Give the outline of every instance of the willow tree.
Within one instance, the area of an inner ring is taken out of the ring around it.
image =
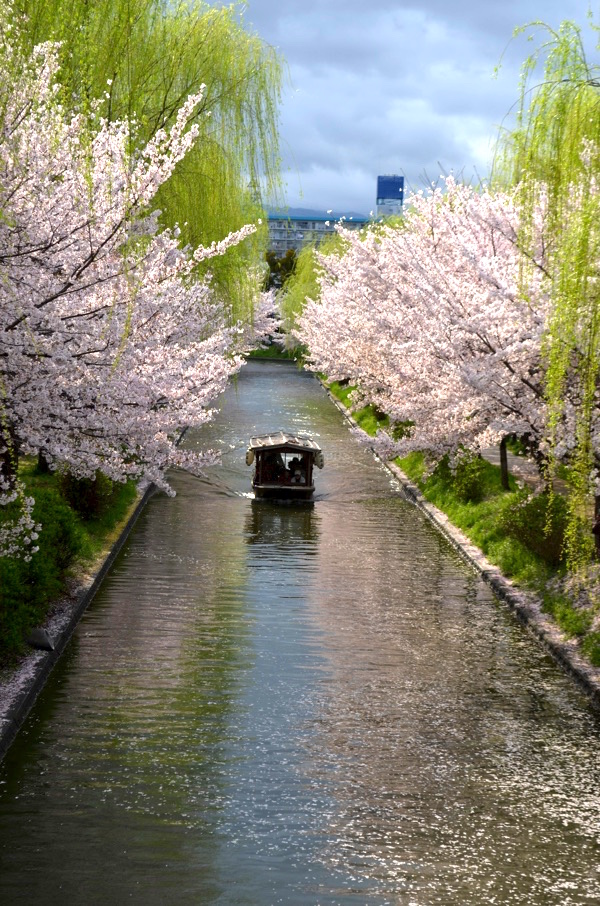
[[[244,28],[243,4],[214,8],[199,0],[105,0],[101,4],[90,0],[15,0],[16,11],[21,14],[21,38],[26,50],[43,40],[59,40],[63,102],[72,109],[88,112],[97,98],[103,98],[102,114],[110,120],[134,119],[138,144],[143,147],[160,128],[171,124],[184,99],[205,84],[204,99],[194,117],[202,130],[199,142],[161,191],[157,200],[165,226],[180,225],[183,242],[207,245],[251,221],[257,223],[261,218],[260,189],[266,198],[276,197],[278,185],[278,113],[282,68],[281,58],[257,36]],[[259,277],[256,271],[263,258],[267,230],[265,225],[253,238],[212,265],[214,281],[222,296],[230,301],[236,318],[245,314]]]
[[[600,420],[599,416],[600,324],[600,70],[587,61],[580,27],[567,20],[557,31],[538,21],[518,31],[540,28],[544,38],[525,62],[515,128],[501,138],[496,166],[496,180],[509,181],[519,188],[523,216],[521,232],[524,269],[530,256],[535,219],[544,216],[549,269],[548,288],[551,304],[545,340],[546,386],[550,471],[558,458],[566,458],[570,467],[570,521],[567,540],[568,561],[572,569],[583,565],[593,553],[593,540],[590,531],[594,497],[596,518],[600,509]]]

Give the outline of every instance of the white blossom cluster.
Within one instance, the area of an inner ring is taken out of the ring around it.
[[[398,442],[380,438],[385,456],[426,449],[438,457],[462,447],[478,450],[511,433],[527,437],[534,451],[543,451],[547,443],[542,346],[549,304],[543,204],[536,213],[534,233],[529,242],[533,252],[525,259],[519,245],[519,214],[513,195],[463,186],[448,178],[442,188],[414,196],[401,228],[377,227],[362,235],[340,228],[349,248],[343,256],[322,256],[321,299],[308,301],[298,325],[297,338],[309,348],[310,366],[334,379],[345,379],[357,386],[355,405],[371,403],[390,415],[392,422],[412,425]]]
[[[174,440],[182,426],[198,427],[211,417],[210,406],[242,361],[235,351],[240,329],[226,326],[224,314],[210,289],[210,279],[196,277],[198,262],[221,255],[256,229],[250,225],[207,248],[181,249],[177,230],[161,229],[151,205],[157,191],[196,140],[198,130],[189,123],[202,95],[191,96],[183,105],[171,130],[160,130],[140,152],[131,155],[131,124],[104,121],[96,108],[91,118],[65,113],[58,101],[56,48],[48,44],[38,47],[14,80],[18,64],[5,21],[0,42],[0,505],[15,504],[15,464],[20,455],[41,453],[53,467],[67,468],[73,475],[92,477],[98,469],[115,481],[144,478],[169,491],[165,473],[172,465],[197,471],[215,455],[178,449]],[[0,556],[14,555],[19,546],[35,539],[30,505],[24,497],[17,522],[4,523],[0,536]]]

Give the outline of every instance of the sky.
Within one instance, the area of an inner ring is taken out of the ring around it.
[[[600,24],[600,2],[585,0],[400,0],[248,0],[244,24],[281,53],[287,65],[281,112],[281,140],[286,204],[322,210],[351,211],[368,215],[374,209],[377,174],[404,174],[407,192],[425,188],[443,174],[453,173],[468,180],[484,178],[489,172],[495,138],[518,98],[520,67],[534,46],[524,36],[511,41],[514,28],[537,19],[555,27],[566,18],[583,27],[589,62],[600,61],[586,14],[591,7],[595,22]]]

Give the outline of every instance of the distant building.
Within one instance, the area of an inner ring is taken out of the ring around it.
[[[290,249],[298,250],[309,244],[319,245],[325,237],[335,232],[335,225],[342,217],[344,227],[351,229],[359,229],[369,222],[369,218],[357,214],[347,215],[331,212],[326,214],[316,211],[305,210],[301,213],[285,212],[269,212],[268,218],[269,226],[269,248],[280,256]]]
[[[404,177],[396,175],[385,175],[377,177],[376,213],[378,217],[383,216],[398,215],[402,214],[404,191]]]

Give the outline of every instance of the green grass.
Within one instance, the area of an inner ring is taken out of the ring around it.
[[[422,453],[413,453],[397,461],[398,465],[413,482],[417,484],[426,498],[446,514],[449,518],[505,575],[516,583],[540,596],[543,610],[550,615],[566,635],[580,639],[582,653],[595,666],[600,666],[600,633],[591,630],[595,613],[593,607],[581,607],[565,596],[548,590],[548,582],[552,577],[563,574],[564,565],[556,561],[556,539],[543,537],[544,510],[539,506],[540,497],[530,506],[520,524],[511,511],[524,498],[511,477],[509,491],[503,490],[500,483],[500,469],[483,460],[483,498],[476,502],[459,500],[452,482],[442,469],[425,479],[426,465]],[[528,531],[523,532],[523,526],[529,519],[529,538],[532,549],[520,538],[528,538]],[[545,549],[547,560],[534,551]]]
[[[375,436],[378,428],[385,428],[389,426],[390,422],[388,416],[380,412],[373,405],[369,405],[358,410],[352,412],[353,418],[361,429],[371,436]],[[351,402],[350,397],[352,393],[356,388],[350,385],[334,381],[326,384],[328,388],[333,395],[348,408],[351,408]]]
[[[427,464],[423,453],[415,452],[397,460],[397,464],[414,483],[418,485],[426,498],[446,514],[455,525],[494,563],[508,576],[516,582],[539,590],[553,573],[546,562],[531,551],[519,540],[508,536],[502,525],[502,517],[518,499],[518,490],[514,478],[510,477],[510,489],[507,493],[502,487],[499,468],[484,460],[480,463],[481,499],[477,501],[461,499],[449,470],[439,469],[425,479]],[[389,427],[389,418],[375,410],[372,405],[352,413],[355,420],[364,431],[373,437],[379,427]],[[332,394],[348,408],[351,404],[350,397],[355,387],[331,381],[327,386]]]
[[[419,487],[426,499],[447,515],[453,524],[461,530],[503,573],[519,584],[539,590],[553,573],[551,567],[518,539],[510,536],[505,529],[507,511],[519,502],[519,492],[514,479],[510,477],[510,490],[506,491],[502,488],[499,468],[484,460],[480,462],[481,485],[481,500],[464,500],[458,495],[450,470],[438,469],[425,479],[426,461],[422,453],[412,453],[396,461],[404,473]]]
[[[582,608],[575,608],[569,599],[559,594],[554,595],[546,594],[543,600],[543,609],[552,616],[564,632],[570,637],[585,638],[590,631],[594,615],[589,610]]]
[[[600,666],[600,632],[591,630],[595,613],[593,607],[580,607],[565,596],[548,591],[548,580],[562,574],[564,569],[560,556],[561,507],[555,506],[562,501],[556,499],[551,505],[553,512],[559,511],[552,523],[552,534],[547,539],[544,533],[549,527],[545,509],[538,497],[523,510],[523,492],[519,490],[513,477],[509,477],[509,491],[502,488],[499,468],[483,459],[475,463],[475,482],[458,482],[448,467],[438,466],[431,475],[423,453],[414,452],[396,461],[403,472],[419,487],[425,498],[439,509],[511,580],[541,597],[543,609],[551,616],[566,635],[580,639],[582,653],[595,666]],[[389,427],[389,419],[370,405],[351,414],[363,430],[373,437],[379,427]],[[336,382],[328,383],[326,377],[321,375],[333,395],[349,408],[354,387]],[[518,456],[526,452],[517,440],[508,445]],[[465,499],[465,492],[476,490],[475,499]]]
[[[274,343],[269,346],[264,348],[256,348],[247,353],[246,358],[251,359],[276,360],[295,360],[297,357],[297,353],[285,349]]]
[[[591,632],[582,640],[582,651],[583,653],[595,667],[600,667],[600,632]]]
[[[77,527],[81,537],[81,546],[77,559],[83,563],[95,560],[119,533],[122,524],[128,517],[137,499],[137,489],[134,482],[119,483],[115,482],[108,506],[96,516],[85,518],[79,515],[70,507],[74,523]],[[32,459],[25,459],[20,463],[19,474],[23,480],[28,491],[34,498],[39,489],[52,489],[62,497],[59,478],[55,472],[42,473],[37,468],[36,462]]]
[[[564,570],[557,551],[561,549],[560,539],[555,538],[555,530],[546,545],[544,534],[546,520],[538,499],[524,515],[519,508],[523,495],[510,475],[508,492],[502,488],[499,468],[484,460],[476,464],[477,499],[465,499],[465,482],[461,486],[447,468],[438,468],[430,475],[423,453],[414,452],[396,461],[405,474],[419,487],[426,499],[447,515],[451,522],[457,527],[511,580],[541,597],[543,609],[551,616],[566,635],[580,639],[582,653],[595,666],[600,666],[600,632],[592,631],[594,608],[581,608],[564,596],[549,592],[547,585],[549,580]],[[355,420],[366,433],[374,437],[378,427],[389,427],[389,419],[370,405],[352,414]],[[327,383],[326,376],[320,375],[333,395],[349,408],[354,387],[336,382]],[[516,455],[524,455],[526,451],[517,440],[507,444]],[[568,479],[564,469],[559,471],[558,477]],[[539,556],[540,549],[546,556]]]
[[[116,485],[109,507],[104,513],[92,519],[81,520],[81,526],[85,540],[81,557],[90,560],[94,560],[117,538],[120,533],[123,523],[127,521],[138,498],[136,486],[132,481],[127,483]]]

